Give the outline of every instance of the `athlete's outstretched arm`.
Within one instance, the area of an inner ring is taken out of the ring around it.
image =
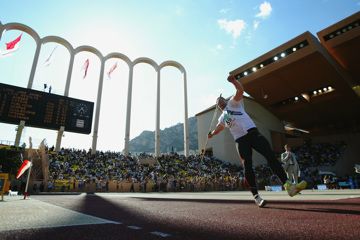
[[[236,89],[236,93],[233,98],[236,101],[240,101],[243,97],[244,89],[242,85],[239,81],[237,81],[234,75],[229,75],[227,79],[230,82],[234,85]]]
[[[215,135],[219,133],[223,130],[224,130],[225,126],[221,123],[217,124],[216,128],[212,131],[208,133],[208,137],[209,139],[213,137]]]

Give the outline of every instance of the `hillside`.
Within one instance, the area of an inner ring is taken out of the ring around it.
[[[173,150],[178,152],[184,150],[184,143],[183,123],[178,123],[178,124],[165,129],[160,131],[160,152],[164,153],[169,152]],[[155,153],[155,131],[143,131],[140,135],[131,140],[129,148],[130,152],[142,152]],[[198,150],[197,129],[197,124],[196,117],[190,117],[189,120],[189,150]]]

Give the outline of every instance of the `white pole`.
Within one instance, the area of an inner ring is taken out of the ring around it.
[[[188,111],[187,92],[187,79],[186,72],[185,69],[183,73],[184,79],[184,154],[187,159],[189,155],[189,138],[188,119]]]
[[[157,74],[157,94],[156,113],[156,122],[155,139],[155,154],[156,158],[158,158],[160,154],[160,72],[158,69]]]
[[[125,136],[124,151],[124,155],[127,156],[129,155],[129,148],[130,130],[131,111],[132,92],[133,73],[133,67],[131,64],[129,71],[128,87],[127,104],[126,123]]]
[[[71,80],[72,72],[74,61],[74,54],[72,51],[70,54],[70,60],[68,69],[66,82],[65,86],[64,95],[66,97],[68,97],[69,93],[70,86]],[[56,151],[59,151],[61,147],[61,143],[63,135],[63,134],[65,127],[63,126],[62,125],[58,131],[58,133],[56,143]]]
[[[15,140],[15,146],[17,147],[19,146],[22,133],[23,130],[25,126],[25,121],[23,120],[21,120],[20,123],[17,128],[17,132]]]
[[[61,147],[61,143],[63,135],[65,129],[64,125],[63,127],[62,125],[58,131],[56,143],[55,150],[57,152],[59,152]]]
[[[25,189],[24,194],[24,198],[23,198],[24,200],[29,196],[28,191],[28,187],[31,173],[33,157],[32,154],[33,156],[32,143],[32,139],[33,138],[29,137],[29,144],[28,157],[30,161],[30,166],[28,172],[27,180]]]
[[[32,89],[33,82],[34,80],[35,72],[36,70],[39,57],[41,46],[40,42],[38,40],[34,40],[36,41],[36,49],[35,53],[31,70],[29,79],[27,88],[30,89]]]
[[[36,48],[34,56],[31,70],[29,78],[27,87],[28,89],[32,89],[32,87],[34,79],[35,73],[37,66],[38,61],[41,47],[41,45],[38,39],[34,39],[36,42]],[[16,137],[16,141],[21,139],[22,131],[25,125],[25,122],[26,121],[22,121],[18,127],[18,129],[21,129],[21,131],[18,131]],[[23,122],[23,124],[21,123]]]
[[[104,71],[105,64],[103,59],[102,58],[101,63],[100,76],[99,81],[97,99],[96,106],[95,119],[93,133],[92,149],[91,150],[92,155],[95,155],[96,153],[96,148],[98,135],[98,131],[100,114],[101,101],[102,95]]]

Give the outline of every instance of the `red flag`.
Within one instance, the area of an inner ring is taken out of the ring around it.
[[[20,178],[25,171],[29,168],[30,168],[31,164],[32,163],[28,160],[24,160],[22,164],[17,173],[16,178],[16,179]]]
[[[11,56],[11,53],[15,52],[18,48],[18,45],[17,44],[21,39],[22,34],[19,34],[21,35],[14,40],[8,43],[6,43],[6,49],[2,52],[0,52],[2,58],[3,57]]]
[[[8,43],[6,43],[6,50],[10,50],[14,48],[16,45],[21,39],[22,34],[19,34],[21,35],[14,40]]]
[[[85,70],[83,78],[84,80],[87,75],[87,73],[89,65],[89,59],[85,59],[87,60],[85,61],[83,67],[81,68]]]
[[[110,69],[107,74],[109,79],[110,78],[112,77],[110,76],[113,71],[117,68],[117,61]]]

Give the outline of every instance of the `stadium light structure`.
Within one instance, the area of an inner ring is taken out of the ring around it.
[[[270,58],[267,59],[262,62],[251,67],[236,75],[235,76],[236,79],[238,80],[244,77],[248,76],[253,73],[271,64],[280,60],[280,56],[281,58],[285,58],[297,51],[297,50],[305,47],[309,45],[308,41],[306,40],[303,41],[298,43],[288,48],[284,51],[282,51],[274,55]]]
[[[326,86],[322,87],[322,88],[311,91],[313,94],[311,95],[315,96],[318,96],[332,92],[335,90],[332,86]]]
[[[352,30],[360,26],[360,19],[357,20],[347,25],[337,29],[334,31],[324,36],[324,40],[327,41],[334,38],[339,36],[345,33],[350,30]]]
[[[298,96],[294,96],[281,101],[282,102],[275,103],[274,106],[284,106],[286,105],[298,103],[305,102],[304,100],[306,100],[306,102],[310,102],[312,97],[315,97],[323,95],[334,91],[335,89],[331,86],[327,86],[319,89],[313,90],[306,93],[302,93],[302,94]]]

